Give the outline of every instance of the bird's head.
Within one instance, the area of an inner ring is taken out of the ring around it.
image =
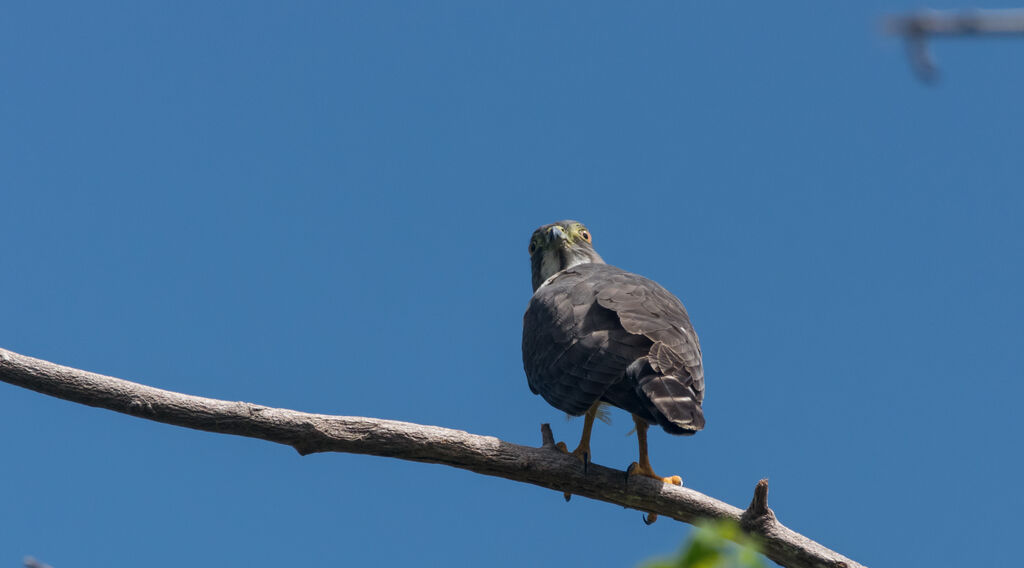
[[[550,277],[560,271],[579,264],[604,262],[593,247],[591,234],[583,224],[573,220],[564,220],[543,226],[534,231],[529,244],[529,252],[531,261],[533,290],[535,291]]]

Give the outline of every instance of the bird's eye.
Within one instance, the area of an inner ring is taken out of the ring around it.
[[[592,239],[590,234],[587,230],[583,230],[580,232],[580,236],[589,243],[591,243]]]
[[[531,242],[528,247],[528,251],[531,256],[535,253],[536,249],[536,244],[535,242]]]

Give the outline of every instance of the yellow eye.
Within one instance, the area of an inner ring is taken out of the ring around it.
[[[586,230],[585,229],[580,232],[580,236],[589,243],[591,243],[592,239],[590,233]]]

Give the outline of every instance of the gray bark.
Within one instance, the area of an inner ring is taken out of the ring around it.
[[[364,454],[441,464],[548,488],[561,493],[570,493],[692,523],[700,519],[730,519],[761,539],[765,555],[781,565],[794,568],[854,568],[862,566],[783,526],[767,506],[767,480],[758,482],[751,506],[745,511],[688,488],[670,485],[594,464],[585,469],[579,460],[556,450],[549,425],[542,425],[543,445],[538,448],[512,444],[490,436],[480,436],[458,430],[382,419],[314,414],[241,402],[233,402],[182,394],[47,362],[0,349],[0,381],[70,401],[193,429],[251,437],[291,446],[303,455],[328,451]]]
[[[888,17],[884,23],[884,28],[889,34],[901,36],[905,39],[908,53],[912,67],[921,79],[927,82],[935,81],[938,75],[938,70],[928,47],[927,40],[932,37],[958,37],[981,36],[997,37],[1020,36],[1024,35],[1024,9],[980,10],[950,11],[924,10],[902,15]]]

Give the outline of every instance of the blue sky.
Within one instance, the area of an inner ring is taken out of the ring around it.
[[[457,428],[536,446],[542,421],[572,445],[581,428],[529,392],[519,359],[521,316],[530,294],[527,242],[534,227],[566,217],[587,222],[606,261],[653,278],[682,298],[702,339],[707,377],[706,430],[691,439],[651,433],[653,466],[698,490],[744,507],[758,478],[771,479],[770,505],[789,527],[870,566],[1001,566],[1018,562],[1022,354],[1024,299],[1021,161],[1024,42],[971,40],[934,44],[944,81],[929,87],[913,79],[899,42],[879,34],[879,17],[917,4],[885,2],[750,5],[662,2],[643,4],[246,2],[9,4],[0,23],[0,232],[2,255],[0,346],[32,356],[182,392],[324,413],[382,417]],[[646,528],[638,512],[439,466],[344,454],[300,456],[288,447],[157,424],[0,385],[0,565],[15,566],[28,554],[56,566],[369,565],[630,566],[678,548],[690,527],[665,520]],[[623,468],[636,457],[629,416],[616,412],[612,426],[597,425],[592,452],[597,463]]]

